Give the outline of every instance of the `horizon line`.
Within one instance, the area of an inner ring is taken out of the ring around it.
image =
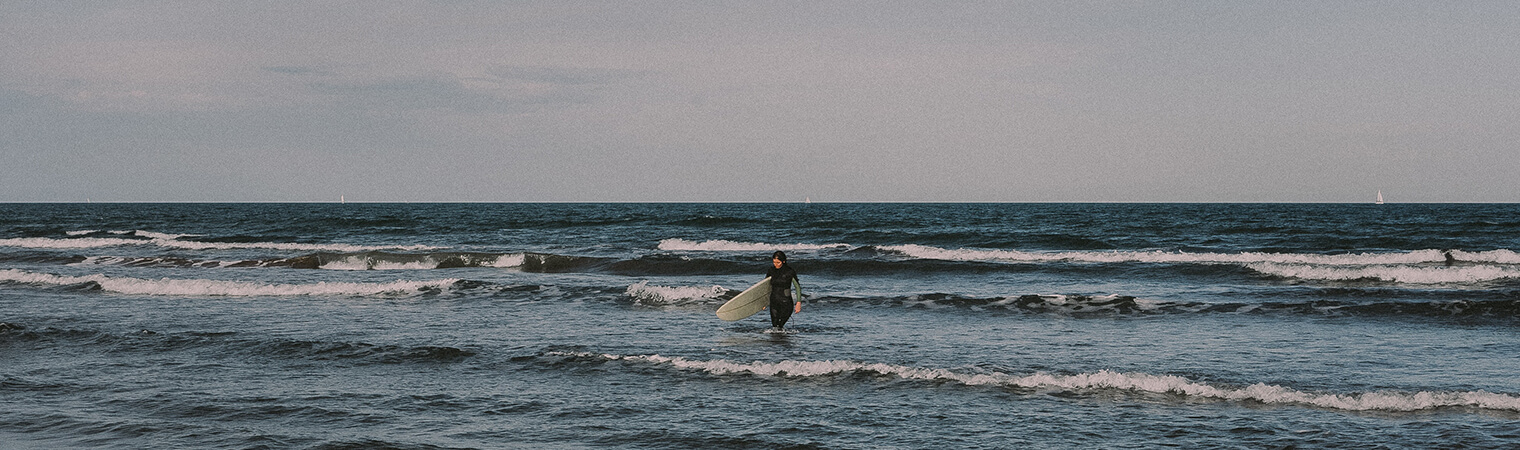
[[[88,200],[82,201],[31,200],[0,200],[0,204],[224,204],[465,204],[1356,204],[1379,205],[1375,202],[1365,201],[1352,202],[1332,201],[1139,201],[1047,200],[996,201],[982,200],[882,200],[802,201],[728,200],[503,200],[358,200],[354,201],[312,200],[120,200],[96,201]],[[1386,202],[1382,204],[1515,204],[1520,202],[1468,201],[1433,201],[1429,202]]]

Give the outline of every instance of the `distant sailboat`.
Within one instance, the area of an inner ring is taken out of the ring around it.
[[[1380,190],[1377,193],[1376,202],[1374,203],[1379,205],[1384,204],[1384,200]]]

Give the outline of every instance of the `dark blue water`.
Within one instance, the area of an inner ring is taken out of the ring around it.
[[[1520,443],[1520,213],[1518,205],[1016,204],[0,204],[0,448],[1150,448],[1159,446],[1273,448],[1513,448]],[[761,277],[775,249],[787,251],[809,298],[784,332],[772,332],[764,314],[736,322],[721,322],[712,312]]]

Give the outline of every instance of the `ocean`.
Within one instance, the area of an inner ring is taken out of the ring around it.
[[[1496,204],[305,204],[0,204],[0,448],[394,449],[589,448],[921,449],[928,448],[1517,448],[1520,440],[1520,205]],[[766,313],[728,323],[713,314],[724,301],[762,278],[774,250],[787,252],[808,298],[784,331],[772,331]]]

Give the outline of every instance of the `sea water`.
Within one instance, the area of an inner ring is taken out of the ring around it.
[[[1520,206],[1465,204],[8,204],[0,205],[0,448],[1153,448],[1515,448],[1520,443]],[[766,313],[732,323],[714,317],[718,305],[761,278],[777,249],[787,252],[808,298],[783,332],[771,331]]]

